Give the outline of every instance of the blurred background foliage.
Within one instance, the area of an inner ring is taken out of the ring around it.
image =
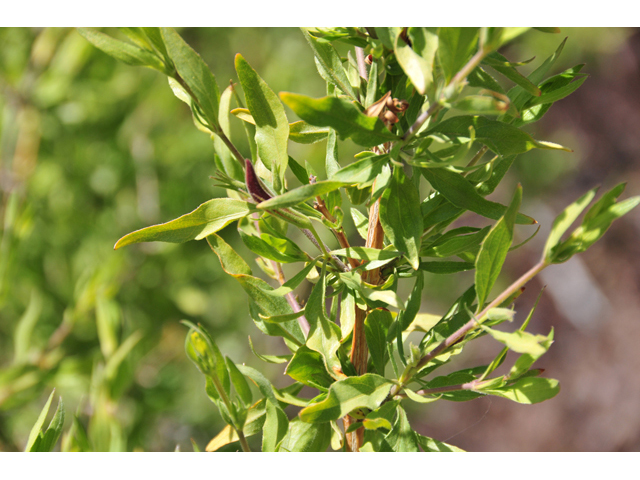
[[[71,29],[1,28],[0,35],[0,221],[0,451],[24,450],[29,431],[52,388],[63,397],[68,414],[63,449],[79,449],[85,440],[96,450],[191,450],[191,438],[202,448],[225,425],[205,394],[202,377],[185,356],[183,318],[204,324],[225,354],[269,374],[277,386],[286,385],[281,366],[262,363],[250,352],[246,336],[250,335],[258,352],[280,348],[254,328],[243,289],[223,272],[206,243],[144,244],[113,252],[114,241],[132,230],[178,217],[224,191],[213,186],[214,156],[212,141],[194,127],[188,108],[173,96],[164,77],[155,71],[124,66],[96,49]],[[556,327],[556,343],[541,366],[561,381],[562,391],[553,401],[526,407],[499,400],[482,399],[464,404],[439,402],[433,408],[416,410],[411,420],[419,432],[473,450],[640,450],[640,382],[636,381],[640,355],[637,349],[640,281],[639,213],[635,211],[618,222],[598,245],[581,257],[554,268],[530,286],[515,309],[525,316],[543,284],[550,285],[531,324],[543,334]],[[566,35],[569,39],[553,74],[582,62],[591,77],[578,92],[555,105],[531,134],[575,149],[573,154],[538,149],[521,156],[496,199],[504,201],[518,180],[524,185],[523,208],[543,225],[538,237],[507,262],[504,285],[537,261],[554,215],[598,182],[606,188],[628,180],[628,193],[640,192],[640,88],[640,32],[633,29],[562,29],[560,36],[530,32],[502,51],[512,62],[550,55]],[[213,28],[179,31],[209,65],[222,89],[234,76],[233,55],[241,53],[275,91],[291,91],[317,97],[326,94],[307,44],[297,29]],[[472,280],[464,275],[427,279],[422,310],[440,314]],[[324,142],[313,145],[289,144],[292,158],[319,166],[324,160]],[[492,343],[466,353],[470,365],[496,354]],[[249,153],[239,120],[232,119],[233,139],[245,156]],[[232,227],[222,236],[250,259]],[[359,150],[349,141],[339,151],[344,164]],[[346,220],[347,233],[356,240],[355,228]],[[539,62],[520,68],[525,75]]]

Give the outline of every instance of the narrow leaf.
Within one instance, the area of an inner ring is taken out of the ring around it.
[[[131,244],[143,242],[158,241],[174,243],[181,243],[191,240],[199,240],[220,230],[231,223],[250,214],[254,209],[252,205],[244,201],[226,198],[217,198],[206,202],[193,211],[169,222],[144,228],[131,233],[121,238],[115,245],[115,249]]]
[[[509,207],[502,218],[496,223],[482,243],[476,262],[476,271],[475,278],[478,303],[478,310],[482,309],[489,294],[499,274],[513,239],[513,229],[517,212],[521,202],[522,194],[522,187],[518,186]]]
[[[389,238],[397,250],[401,251],[405,256],[414,270],[418,270],[420,261],[419,254],[423,229],[419,193],[414,184],[405,174],[401,167],[396,166],[389,186],[384,192],[380,204],[380,222],[385,233]]]

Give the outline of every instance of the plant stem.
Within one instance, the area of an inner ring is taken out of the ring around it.
[[[243,432],[240,430],[236,429],[236,432],[238,436],[241,445],[244,452],[251,452],[251,450],[248,444]]]
[[[356,306],[352,345],[350,355],[350,359],[355,368],[358,375],[363,375],[367,372],[368,350],[364,328],[364,322],[366,315],[366,311],[362,310]],[[366,247],[380,249],[383,247],[384,232],[380,223],[379,213],[380,205],[379,197],[370,208],[369,215],[369,228],[366,243]],[[359,429],[346,435],[348,445],[351,451],[358,452],[363,443],[364,437],[364,427]],[[374,269],[368,271],[363,274],[363,281],[373,284],[379,284],[381,279],[379,269]],[[356,420],[349,416],[343,418],[345,430]]]
[[[218,129],[215,133],[225,144],[229,149],[240,164],[244,172],[245,166],[245,161],[241,153],[237,149],[234,145],[221,129]]]

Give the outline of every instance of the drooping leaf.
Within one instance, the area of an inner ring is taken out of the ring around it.
[[[302,421],[313,423],[321,423],[339,419],[357,408],[367,408],[375,410],[388,395],[393,383],[381,376],[369,373],[358,377],[350,377],[332,384],[327,396],[323,401],[311,405],[303,409],[299,414]]]
[[[330,127],[336,130],[341,139],[351,138],[355,143],[364,147],[372,147],[386,142],[396,140],[400,138],[390,132],[378,117],[369,117],[360,112],[356,106],[342,98],[330,96],[317,99],[292,93],[282,92],[279,97],[288,106],[303,120],[312,125],[320,127]]]
[[[229,224],[248,215],[255,210],[252,204],[239,200],[227,198],[216,198],[204,203],[193,211],[169,222],[144,228],[131,233],[121,238],[115,245],[115,249],[131,244],[143,242],[158,241],[174,243],[181,243],[191,240],[199,240],[222,229]]]
[[[297,321],[293,320],[281,323],[266,323],[257,315],[261,314],[265,317],[270,317],[294,313],[284,297],[272,295],[273,288],[264,281],[251,275],[251,270],[241,257],[218,235],[212,234],[206,238],[210,246],[218,257],[225,272],[237,280],[252,300],[250,312],[255,308],[255,314],[253,318],[259,328],[270,336],[282,336],[299,345],[304,344],[304,336]]]
[[[423,229],[419,193],[414,184],[405,174],[401,167],[396,166],[389,187],[384,191],[380,203],[380,222],[385,233],[389,238],[397,250],[403,253],[415,271],[419,268],[420,259],[419,254]]]

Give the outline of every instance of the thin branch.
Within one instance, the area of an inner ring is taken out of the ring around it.
[[[221,129],[220,129],[214,132],[225,144],[229,149],[240,164],[244,171],[245,165],[245,160],[242,155],[235,146],[225,134]]]
[[[477,315],[466,323],[465,325],[452,334],[442,342],[434,349],[423,357],[417,365],[415,369],[419,370],[425,366],[429,361],[460,340],[471,330],[479,324],[487,315],[490,310],[498,306],[519,290],[524,285],[534,277],[548,265],[545,262],[541,261],[524,274],[514,282],[488,305]]]

